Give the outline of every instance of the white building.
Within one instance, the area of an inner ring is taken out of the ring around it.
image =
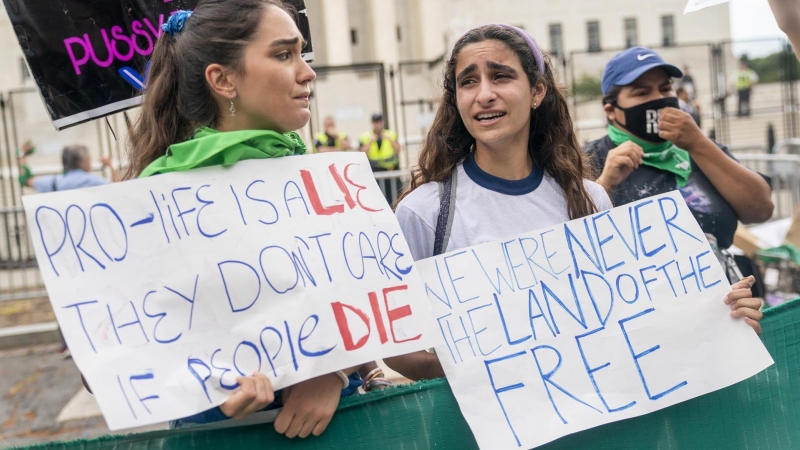
[[[620,49],[636,45],[660,47],[693,43],[719,42],[730,38],[729,8],[726,4],[683,16],[686,0],[610,0],[606,1],[584,0],[340,0],[306,0],[319,65],[337,65],[378,61],[389,64],[404,60],[432,59],[443,54],[459,35],[477,25],[499,22],[517,25],[529,31],[544,49],[556,54],[607,49]]]
[[[689,66],[707,105],[711,104],[710,49],[708,44],[731,40],[729,6],[725,4],[683,16],[686,0],[559,0],[306,0],[315,50],[315,67],[334,66],[380,62],[396,70],[402,61],[431,61],[444,56],[458,37],[474,26],[490,23],[508,23],[524,28],[535,37],[543,49],[571,63],[568,67],[561,66],[559,75],[564,82],[589,76],[598,82],[605,63],[618,51],[631,46],[640,45],[657,48],[665,59],[679,66]],[[364,73],[359,77],[338,74],[332,79],[322,75],[316,85],[316,114],[312,126],[318,130],[324,115],[333,115],[339,119],[341,129],[351,135],[368,127],[370,109],[379,107],[370,99],[376,96],[375,85]],[[440,94],[441,65],[404,65],[402,87],[399,79],[395,80],[395,91],[389,94],[390,104],[421,99],[433,100]],[[430,103],[389,109],[389,124],[413,141],[425,133],[431,107]],[[575,110],[576,120],[590,124],[601,121],[602,114],[595,101]],[[733,69],[734,59],[731,54],[729,63]]]

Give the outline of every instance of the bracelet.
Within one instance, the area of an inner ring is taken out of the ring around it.
[[[367,382],[364,389],[368,392],[372,390],[376,387],[381,386],[388,387],[393,386],[393,383],[389,380],[385,378],[380,377],[376,377]]]
[[[364,379],[364,383],[365,385],[375,378],[384,376],[383,372],[381,368],[377,368],[368,373],[368,374]]]
[[[338,371],[334,373],[342,380],[343,385],[342,389],[346,389],[349,387],[350,381],[348,376],[342,371]]]

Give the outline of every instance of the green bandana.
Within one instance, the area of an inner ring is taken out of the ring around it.
[[[614,144],[618,146],[629,140],[642,147],[644,153],[643,164],[649,166],[675,174],[676,178],[677,186],[681,188],[685,187],[692,172],[691,164],[691,160],[688,152],[676,146],[672,143],[668,141],[663,143],[654,143],[648,142],[626,133],[612,125],[608,125],[608,135]]]
[[[196,168],[218,165],[229,166],[241,160],[273,158],[286,156],[306,154],[306,147],[304,141],[297,133],[293,132],[282,134],[272,131],[260,130],[250,130],[227,132],[222,132],[205,127],[198,130],[192,138],[184,142],[172,145],[167,149],[167,154],[154,161],[140,174],[141,178],[156,174],[188,170]]]

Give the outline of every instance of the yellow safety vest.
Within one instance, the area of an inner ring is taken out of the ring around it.
[[[330,136],[323,132],[314,135],[315,142],[314,145],[316,151],[318,152],[318,146],[329,146],[330,140]],[[346,139],[346,135],[340,132],[337,136],[333,138],[334,143],[333,147],[338,150],[341,150],[342,146],[342,140]]]
[[[361,145],[369,145],[367,156],[370,161],[372,167],[387,170],[392,170],[397,168],[399,164],[399,160],[391,141],[397,141],[397,134],[390,130],[383,130],[383,134],[388,137],[382,140],[380,148],[376,142],[372,142],[374,134],[372,131],[366,132],[361,135],[360,140]]]
[[[752,76],[751,69],[746,69],[744,70],[740,70],[737,72],[736,89],[739,91],[749,89],[752,85]]]

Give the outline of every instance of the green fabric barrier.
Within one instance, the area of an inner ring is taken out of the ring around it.
[[[589,449],[595,450],[648,449],[800,449],[800,338],[800,299],[773,308],[765,312],[763,341],[777,363],[755,377],[722,390],[643,416],[609,424],[565,437],[540,448],[546,450]],[[477,446],[446,381],[435,380],[344,399],[325,433],[319,437],[290,440],[274,432],[270,424],[211,431],[182,429],[40,445],[27,448],[77,450],[112,449],[242,449],[259,448],[275,450],[327,449],[396,449],[411,450],[434,449],[473,449]]]

